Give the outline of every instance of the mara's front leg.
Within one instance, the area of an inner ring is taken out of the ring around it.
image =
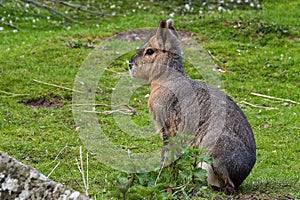
[[[178,158],[180,151],[181,153],[179,143],[177,143],[174,137],[175,137],[178,130],[178,126],[175,119],[174,113],[170,112],[170,111],[165,109],[166,107],[161,106],[158,104],[151,106],[150,109],[151,113],[158,132],[160,132],[163,144],[162,152],[161,156],[163,165],[168,166],[174,161]]]
[[[158,103],[150,103],[149,105],[149,109],[153,119],[154,123],[156,127],[157,132],[160,133],[162,139],[163,145],[162,154],[162,162],[165,162],[165,154],[167,150],[167,146],[169,143],[169,141],[168,141],[171,136],[174,136],[174,133],[171,133],[169,127],[167,119],[167,115],[165,109],[165,107]]]

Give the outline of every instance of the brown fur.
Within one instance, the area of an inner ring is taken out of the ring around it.
[[[148,105],[157,129],[161,132],[164,145],[168,144],[167,140],[171,137],[175,137],[177,133],[186,133],[195,137],[189,144],[209,149],[208,155],[212,157],[214,162],[211,166],[203,162],[198,166],[205,168],[208,172],[208,182],[212,185],[233,193],[248,175],[255,164],[256,158],[256,147],[254,137],[250,126],[245,116],[238,106],[226,95],[222,92],[205,84],[192,80],[185,74],[182,61],[181,50],[177,32],[174,27],[172,20],[163,20],[160,23],[154,36],[142,46],[135,56],[130,60],[129,65],[130,73],[134,77],[150,81],[151,85],[151,90]]]

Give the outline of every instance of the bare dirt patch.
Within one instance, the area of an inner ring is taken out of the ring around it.
[[[146,29],[137,29],[139,30],[135,30],[129,31],[121,32],[115,35],[112,39],[118,39],[123,40],[129,42],[143,41],[146,42],[151,36],[155,35],[156,30]],[[192,38],[193,34],[189,32],[185,31],[178,31],[179,34],[181,42],[184,43],[188,41]]]
[[[50,98],[48,97],[42,97],[26,100],[20,102],[23,103],[25,105],[35,108],[45,108],[52,109],[57,108],[62,106],[63,104],[62,98],[58,96],[51,96]]]

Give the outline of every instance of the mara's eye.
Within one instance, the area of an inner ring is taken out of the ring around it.
[[[153,49],[147,49],[146,53],[144,54],[147,55],[151,55],[155,52],[154,51]]]

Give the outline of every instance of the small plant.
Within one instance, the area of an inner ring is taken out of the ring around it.
[[[129,174],[122,172],[117,172],[112,174],[108,177],[106,186],[109,186],[105,190],[105,195],[116,198],[131,199],[190,199],[193,197],[201,197],[205,196],[205,191],[207,188],[207,171],[199,167],[200,163],[212,164],[212,159],[205,155],[206,150],[195,147],[190,147],[190,146],[184,149],[184,153],[175,161],[167,167],[163,167],[159,170],[146,173]],[[182,145],[180,144],[175,144],[172,148],[177,145]]]

